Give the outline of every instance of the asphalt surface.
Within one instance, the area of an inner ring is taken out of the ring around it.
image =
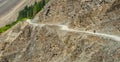
[[[21,0],[0,0],[0,16],[6,13],[17,5]]]

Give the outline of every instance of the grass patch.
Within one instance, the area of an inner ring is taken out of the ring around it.
[[[23,18],[23,19],[15,21],[10,24],[8,24],[4,26],[1,28],[0,29],[0,33],[3,33],[4,32],[13,26],[20,21],[23,21],[27,19],[28,18]]]
[[[19,13],[19,17],[18,15],[17,20],[11,23],[4,26],[0,28],[0,33],[3,33],[4,32],[13,26],[20,21],[23,21],[27,19],[31,19],[40,11],[41,11],[43,7],[44,7],[46,3],[48,3],[49,0],[43,0],[39,2],[35,2],[35,4],[31,6],[28,7],[27,5],[23,10],[22,9]]]

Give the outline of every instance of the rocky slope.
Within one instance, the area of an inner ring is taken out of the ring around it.
[[[39,12],[33,20],[29,20],[22,22],[19,23],[13,27],[9,30],[2,34],[1,33],[0,40],[0,62],[120,62],[120,1],[118,0],[50,0],[50,1],[41,12]]]
[[[120,20],[119,22],[120,18],[120,1],[118,0],[64,0],[60,1],[62,0],[55,1],[57,0],[53,0],[45,7],[44,11],[40,12],[39,17],[40,15],[39,19],[41,22],[54,23],[59,23],[66,24],[70,25],[71,28],[83,29],[82,28],[85,30],[97,29],[99,32],[99,29],[101,29],[100,32],[106,30],[114,32],[114,31],[119,32],[120,30],[120,25],[119,27]],[[114,27],[115,25],[116,27],[116,28]],[[110,28],[111,27],[113,28]]]

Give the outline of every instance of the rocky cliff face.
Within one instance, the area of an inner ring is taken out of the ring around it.
[[[119,10],[120,5],[120,1],[118,0],[51,0],[40,13],[38,13],[34,19],[30,21],[30,20],[25,21],[19,23],[13,27],[9,30],[2,34],[1,33],[0,40],[0,61],[3,62],[120,62],[120,8]]]

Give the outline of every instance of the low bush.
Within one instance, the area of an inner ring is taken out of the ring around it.
[[[35,2],[35,4],[31,6],[28,7],[27,5],[24,9],[19,12],[19,15],[16,21],[13,22],[4,26],[0,28],[0,33],[3,33],[4,32],[13,26],[20,21],[24,21],[26,19],[30,19],[34,17],[40,10],[43,10],[41,9],[45,6],[46,2],[47,4],[49,0],[43,0],[39,2]]]

